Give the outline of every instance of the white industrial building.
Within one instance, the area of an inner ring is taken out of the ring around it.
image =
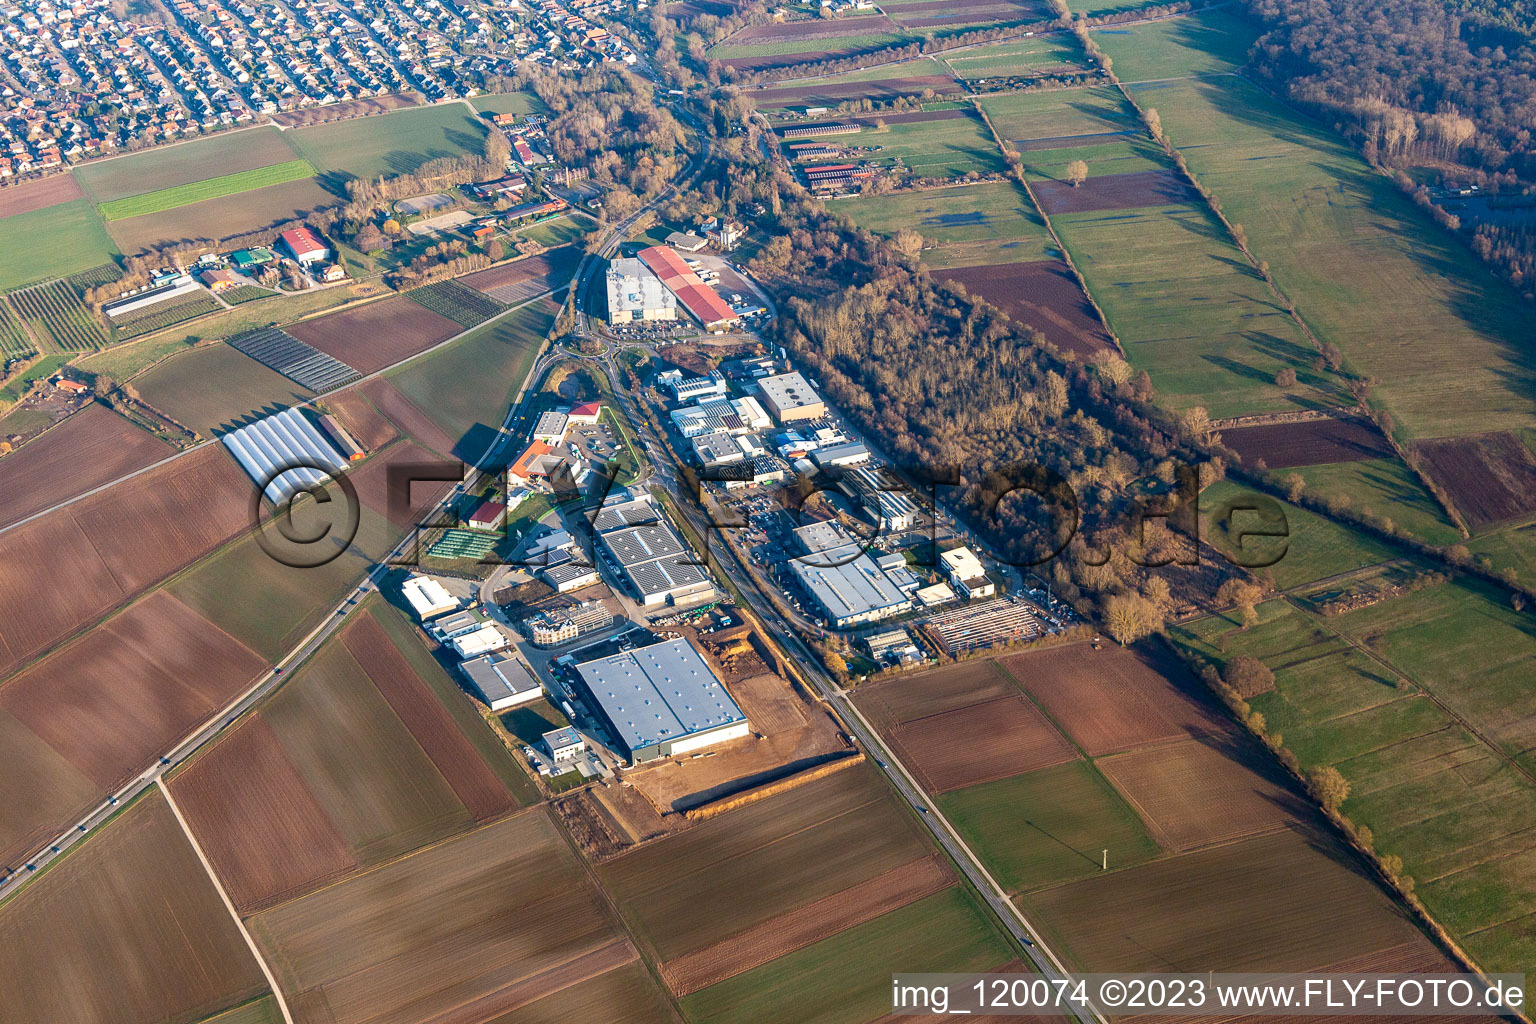
[[[402,585],[402,593],[419,619],[423,622],[459,608],[461,603],[449,593],[441,583],[428,577],[411,576]]]
[[[995,585],[987,575],[985,568],[975,554],[967,547],[961,547],[940,554],[940,561],[952,587],[968,599],[992,596],[995,592]]]
[[[610,262],[606,276],[609,323],[620,324],[635,322],[672,321],[677,319],[677,300],[675,295],[662,284],[661,280],[637,258],[621,258]]]
[[[541,738],[541,742],[553,761],[557,763],[563,763],[575,760],[585,749],[584,740],[574,728],[565,727],[545,732]]]
[[[531,435],[534,440],[543,441],[550,444],[555,444],[562,440],[568,427],[568,415],[565,411],[551,410],[542,413],[536,422]]]
[[[223,435],[221,441],[241,466],[264,491],[265,497],[280,506],[297,494],[323,487],[350,463],[297,408],[292,408],[261,419]]]
[[[508,646],[508,638],[494,624],[486,623],[473,631],[460,635],[452,639],[449,644],[461,659],[470,659],[491,652],[501,650]]]
[[[828,410],[823,399],[799,371],[761,378],[757,382],[764,406],[780,424],[806,419],[825,417]]]
[[[793,532],[805,552],[788,563],[790,570],[805,591],[836,627],[843,628],[881,620],[911,610],[912,602],[897,580],[881,569],[863,547],[835,522],[829,520],[798,528]]]
[[[493,711],[501,711],[537,700],[543,695],[543,687],[527,666],[509,651],[483,656],[464,661],[459,666],[476,695]]]
[[[684,639],[679,638],[580,664],[575,670],[590,698],[588,705],[607,727],[632,764],[677,755],[749,735],[750,723],[701,655]]]
[[[657,382],[671,390],[676,401],[681,402],[712,396],[725,396],[728,392],[728,386],[723,375],[716,370],[703,377],[686,375],[682,370],[669,370],[658,375]]]

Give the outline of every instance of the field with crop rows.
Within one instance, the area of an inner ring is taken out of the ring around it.
[[[0,304],[0,361],[12,358],[22,358],[36,353],[36,347],[30,335],[9,306]]]
[[[217,300],[205,293],[196,293],[185,298],[157,305],[140,313],[114,319],[112,323],[118,340],[127,340],[145,335],[206,314],[218,311],[223,308]]]
[[[407,297],[418,304],[467,328],[474,326],[506,309],[505,305],[492,297],[454,280],[450,280],[415,289],[407,293]]]
[[[11,293],[9,300],[15,311],[36,331],[43,331],[63,350],[73,352],[91,351],[105,344],[107,339],[100,326],[84,305],[78,292],[66,281],[61,280]]]

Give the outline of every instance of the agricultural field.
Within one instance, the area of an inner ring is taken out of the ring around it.
[[[1519,632],[1516,616],[1475,590],[1450,584],[1387,600],[1375,606],[1337,616],[1315,617],[1292,602],[1272,601],[1259,605],[1259,623],[1245,630],[1230,618],[1215,616],[1175,629],[1173,641],[1219,665],[1239,655],[1259,657],[1274,668],[1276,689],[1251,701],[1307,769],[1330,764],[1352,784],[1343,810],[1355,823],[1371,828],[1378,851],[1400,856],[1426,905],[1489,970],[1524,970],[1535,951],[1518,923],[1532,910],[1532,894],[1522,880],[1535,853],[1526,838],[1536,826],[1536,788],[1531,785],[1518,713],[1523,685],[1513,664],[1529,657],[1530,637]],[[1459,714],[1505,748],[1501,752],[1451,716]],[[1500,651],[1485,687],[1481,668],[1488,659],[1475,651]]]
[[[129,598],[205,554],[247,523],[250,484],[224,452],[210,448],[187,455],[0,535],[0,619],[12,625],[0,640],[0,675],[5,674]],[[49,574],[38,574],[34,568],[45,563],[55,570]]]
[[[440,455],[452,454],[456,444],[456,440],[443,431],[426,413],[385,378],[380,377],[367,381],[358,390],[398,431]]]
[[[1243,225],[1255,257],[1269,262],[1273,276],[1320,338],[1339,346],[1352,370],[1380,380],[1372,399],[1392,411],[1404,438],[1444,437],[1527,426],[1536,419],[1536,372],[1521,341],[1530,313],[1512,289],[1494,279],[1458,239],[1434,227],[1388,179],[1376,173],[1322,125],[1306,120],[1240,78],[1228,76],[1132,88],[1138,101],[1157,108],[1169,139],[1185,153],[1191,168],[1221,201],[1227,217]],[[1134,61],[1134,37],[1103,36],[1101,46],[1117,61]],[[1215,32],[1170,42],[1206,51],[1221,44]],[[1392,309],[1392,331],[1382,334],[1377,312]],[[1253,175],[1254,161],[1263,161],[1264,175]],[[1476,293],[1479,301],[1469,306],[1462,297]]]
[[[133,379],[133,386],[144,402],[190,429],[206,437],[251,415],[269,413],[311,399],[314,394],[231,347],[222,343],[181,352],[159,363]]]
[[[252,917],[249,926],[273,965],[298,1021],[343,1024],[381,1019],[434,1020],[451,1009],[471,1007],[479,1020],[635,961],[635,950],[623,939],[599,895],[584,876],[580,862],[541,808],[499,821],[447,843],[436,845]]]
[[[189,204],[228,196],[311,177],[317,172],[306,160],[290,160],[284,162],[199,180],[190,183],[163,188],[101,203],[98,210],[105,220],[113,221],[159,213]]]
[[[931,851],[916,823],[872,769],[858,764],[805,784],[788,793],[764,799],[702,821],[682,833],[636,848],[597,868],[635,936],[663,963],[710,945],[791,910],[927,856]]]
[[[1175,18],[1136,25],[1095,30],[1092,34],[1105,51],[1114,53],[1114,72],[1123,83],[1150,85],[1170,80],[1229,74],[1246,63],[1248,50],[1258,35],[1253,25],[1224,10],[1203,11],[1198,17]]]
[[[605,972],[506,1010],[487,1024],[557,1024],[562,1021],[610,1020],[616,1024],[671,1024],[676,1019],[656,984],[642,963],[635,962]]]
[[[734,34],[708,51],[709,58],[719,60],[728,67],[753,70],[816,61],[889,46],[906,40],[906,33],[893,21],[881,13],[824,20],[793,22],[749,27]]]
[[[220,294],[224,302],[232,306],[267,298],[274,297],[277,293],[270,289],[261,286],[248,284],[234,287]]]
[[[484,114],[508,114],[523,115],[539,113],[547,113],[547,109],[537,95],[529,91],[489,94],[476,97],[469,102],[474,108]]]
[[[1047,7],[1032,0],[893,0],[880,5],[891,19],[904,28],[916,30],[954,28],[963,27],[968,29],[1046,19],[1051,16]]]
[[[339,200],[313,177],[308,176],[233,194],[191,202],[161,212],[111,221],[110,228],[112,237],[124,252],[136,252],[173,243],[224,238],[256,230],[279,222],[303,218],[314,210],[338,204]]]
[[[174,453],[172,446],[94,401],[0,460],[0,528],[126,475]],[[71,473],[59,473],[59,466],[75,467]]]
[[[0,291],[7,291],[35,283],[73,274],[111,261],[120,252],[88,199],[82,198],[0,218]],[[48,245],[35,244],[38,238],[48,238]]]
[[[529,226],[517,228],[517,234],[524,238],[537,244],[551,248],[566,246],[581,241],[589,234],[594,224],[587,218],[568,214],[563,216],[543,220]]]
[[[485,293],[503,304],[514,305],[526,301],[546,291],[558,289],[568,284],[582,256],[581,250],[573,245],[510,262],[464,276],[459,282]]]
[[[556,303],[546,298],[505,316],[390,375],[389,380],[406,399],[418,406],[451,441],[450,455],[468,460],[482,456],[526,377],[559,309]],[[435,448],[426,437],[417,439]]]
[[[847,101],[864,99],[883,100],[899,96],[952,95],[961,92],[961,88],[942,62],[930,57],[921,58],[892,65],[815,78],[797,79],[789,83],[771,84],[746,92],[760,110],[810,104],[837,105]]]
[[[894,115],[886,119],[886,127],[865,130],[849,139],[868,152],[857,154],[877,164],[889,166],[899,162],[918,178],[958,178],[970,173],[995,174],[1004,170],[1001,154],[984,124],[966,108],[929,111],[930,119],[897,121]]]
[[[1536,513],[1536,457],[1522,440],[1509,430],[1479,436],[1421,441],[1415,448],[1431,478],[1448,494],[1470,526],[1478,530],[1502,522],[1529,518]]]
[[[421,306],[453,321],[462,327],[473,327],[507,309],[504,304],[484,293],[454,280],[450,280],[411,290],[406,297]]]
[[[878,196],[840,199],[827,203],[829,210],[851,217],[858,226],[889,236],[904,228],[919,232],[925,239],[924,264],[937,269],[987,263],[1042,260],[1055,256],[1054,245],[1034,205],[1013,182],[992,182]]]
[[[1089,761],[1076,761],[950,792],[937,799],[941,809],[995,878],[1010,894],[1037,889],[1100,872],[1105,850],[1117,869],[1152,860],[1162,852],[1134,811]]]
[[[56,174],[17,185],[10,185],[0,191],[0,219],[50,207],[82,197],[83,193],[71,174]]]
[[[0,363],[10,359],[27,357],[36,353],[36,346],[31,335],[8,305],[0,304]]]
[[[224,308],[217,300],[206,294],[197,293],[185,298],[157,305],[140,313],[112,320],[113,331],[118,341],[128,340],[158,331],[206,314],[216,312]]]
[[[773,1019],[833,1024],[875,1019],[890,1009],[891,965],[923,965],[923,969],[959,973],[978,973],[1012,964],[1015,954],[1000,930],[965,888],[952,887],[683,998],[679,1003],[688,1021],[715,1024],[742,1024]]]
[[[0,972],[0,1005],[5,1005],[7,1020],[27,1024],[61,1021],[131,1021],[185,1024],[244,1003],[268,991],[263,976],[164,800],[153,792],[126,809],[108,829],[91,838],[0,910],[0,939],[9,951],[6,972]]]
[[[144,152],[87,163],[75,169],[74,176],[95,203],[108,203],[149,192],[168,189],[291,161],[296,155],[286,141],[283,133],[272,127],[258,128],[224,133],[179,144],[156,147]]]
[[[367,375],[408,358],[459,333],[461,329],[457,323],[404,296],[394,296],[289,325],[286,329],[289,334]]]
[[[953,267],[936,272],[935,277],[964,287],[970,295],[984,299],[1001,309],[1016,321],[1041,332],[1046,339],[1062,351],[1086,360],[1103,351],[1116,351],[1114,343],[1067,265],[1062,260],[1050,259],[997,265]]]
[[[296,150],[322,172],[340,173],[362,178],[409,173],[430,159],[480,154],[487,128],[459,104],[402,110],[370,117],[295,129],[286,136]]]
[[[102,800],[104,792],[47,743],[10,714],[0,710],[0,750],[4,750],[4,771],[0,773],[0,863],[13,870]]]
[[[59,348],[68,352],[89,352],[107,343],[106,336],[97,320],[84,305],[78,292],[67,281],[58,280],[12,293],[9,297],[10,304],[19,317],[40,337],[47,337]]]
[[[365,449],[371,453],[383,447],[400,435],[391,422],[370,403],[358,388],[353,387],[329,394],[316,405],[337,416],[342,424]]]
[[[1301,422],[1222,428],[1221,442],[1237,453],[1246,467],[1262,462],[1266,468],[1275,469],[1351,461],[1395,458],[1394,451],[1375,426],[1364,420],[1331,418]]]
[[[945,55],[941,60],[958,78],[968,81],[1046,74],[1083,70],[1087,65],[1076,41],[1067,35],[1049,35],[1003,42],[968,49]]]

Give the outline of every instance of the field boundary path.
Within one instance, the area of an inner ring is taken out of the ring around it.
[[[238,913],[211,864],[189,826],[163,778],[157,774],[155,783],[170,809],[187,840],[217,892],[226,909],[261,970],[276,1001],[285,1024],[294,1024],[294,1020],[272,971]]]

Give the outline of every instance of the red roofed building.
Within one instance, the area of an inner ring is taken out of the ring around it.
[[[494,530],[498,529],[504,524],[507,513],[507,505],[490,499],[482,502],[468,520],[467,525],[473,529]]]
[[[329,252],[328,248],[312,230],[306,227],[302,227],[283,232],[280,236],[281,241],[296,261],[302,263],[309,263],[326,259]]]
[[[567,424],[594,424],[598,422],[602,406],[602,402],[588,402],[575,405],[568,414]]]
[[[708,330],[723,328],[738,322],[740,318],[712,287],[704,283],[675,251],[665,246],[653,246],[640,251],[637,256],[676,296],[679,302]]]
[[[509,475],[524,480],[546,476],[562,461],[558,450],[544,441],[533,441],[509,468]]]

